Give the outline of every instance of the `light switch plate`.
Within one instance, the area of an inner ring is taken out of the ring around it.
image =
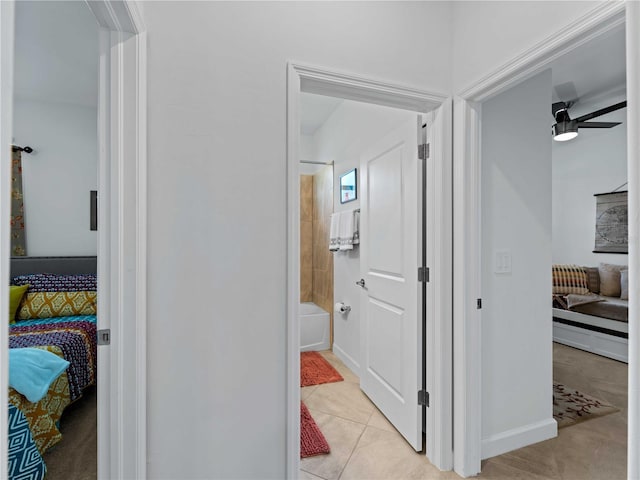
[[[512,271],[512,261],[511,252],[508,250],[496,250],[494,257],[494,273],[499,274],[510,274]]]

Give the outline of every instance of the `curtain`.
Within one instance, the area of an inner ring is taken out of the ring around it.
[[[23,195],[22,172],[21,151],[12,149],[12,167],[11,206],[11,256],[26,256],[25,229],[24,212]]]

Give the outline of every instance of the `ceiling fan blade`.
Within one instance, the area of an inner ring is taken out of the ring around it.
[[[554,89],[558,97],[562,99],[567,99],[575,103],[578,98],[578,94],[574,82],[570,81],[555,86]]]
[[[621,124],[621,122],[578,122],[578,127],[581,128],[611,128],[613,127]]]
[[[583,122],[591,119],[626,107],[628,102],[624,101],[590,113],[574,119],[579,122]]]

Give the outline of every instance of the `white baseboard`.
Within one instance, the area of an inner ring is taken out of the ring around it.
[[[337,344],[336,345],[335,340],[333,346],[333,351],[336,356],[354,373],[360,378],[360,365]]]
[[[507,431],[497,434],[482,440],[481,456],[483,460],[492,457],[552,438],[557,437],[557,422],[552,418]]]

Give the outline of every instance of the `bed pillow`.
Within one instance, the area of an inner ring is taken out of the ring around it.
[[[32,274],[16,276],[12,278],[11,285],[30,285],[29,293],[42,292],[80,291],[97,291],[97,276],[94,274],[82,274],[66,275],[46,273]]]
[[[96,315],[96,292],[86,291],[79,291],[75,292],[43,292],[27,293],[26,297],[17,315],[17,319],[21,320],[56,317],[84,315]]]
[[[600,282],[599,271],[597,267],[589,267],[585,266],[584,268],[587,275],[587,287],[589,291],[596,294],[600,292]]]
[[[29,287],[29,285],[23,285],[19,286],[10,286],[10,298],[9,319],[10,323],[14,323],[18,309],[23,298]]]
[[[620,298],[624,300],[628,300],[628,270],[621,270],[620,273],[620,279],[621,291]]]
[[[627,269],[629,267],[622,265],[617,265],[601,263],[598,268],[600,277],[600,294],[604,296],[616,297],[620,297],[621,291],[620,272]]]
[[[66,360],[46,350],[38,348],[9,348],[9,386],[13,388],[23,395],[31,402],[35,403],[40,401],[44,396],[53,382],[69,367],[70,363]]]
[[[587,286],[587,274],[584,268],[580,266],[571,264],[554,264],[552,267],[552,276],[553,294],[563,295],[572,294],[586,294],[590,291]]]

